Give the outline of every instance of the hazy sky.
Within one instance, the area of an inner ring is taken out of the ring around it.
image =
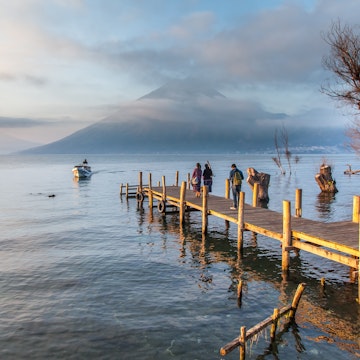
[[[0,133],[44,143],[53,141],[101,119],[174,78],[194,77],[206,80],[229,99],[250,100],[266,111],[290,114],[302,120],[302,114],[309,113],[321,115],[333,111],[331,122],[343,123],[345,118],[328,98],[319,92],[320,86],[329,75],[321,66],[322,57],[330,50],[320,35],[328,30],[332,22],[337,20],[352,25],[359,24],[360,4],[358,0],[130,0],[0,0]]]

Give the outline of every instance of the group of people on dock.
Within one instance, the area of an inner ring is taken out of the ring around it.
[[[208,192],[212,192],[212,186],[214,174],[209,163],[205,163],[205,169],[202,171],[200,163],[197,163],[193,171],[191,181],[192,186],[197,198],[201,196],[201,182],[203,179],[203,185],[208,187]],[[239,196],[241,189],[242,181],[244,178],[242,171],[237,168],[236,164],[232,164],[231,169],[229,175],[229,181],[231,182],[233,198],[233,206],[229,209],[235,210],[237,209],[239,200]]]

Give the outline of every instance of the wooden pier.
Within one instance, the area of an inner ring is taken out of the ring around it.
[[[291,215],[291,206],[290,201],[284,200],[282,213],[263,208],[257,206],[257,187],[255,183],[251,206],[245,203],[245,193],[241,191],[238,210],[231,210],[232,201],[229,195],[230,191],[229,180],[225,181],[225,198],[207,193],[207,187],[203,185],[201,198],[197,198],[193,191],[187,191],[190,181],[183,182],[178,187],[178,172],[176,176],[175,185],[166,186],[165,177],[162,177],[162,186],[153,187],[151,183],[151,174],[149,174],[149,182],[147,186],[142,186],[142,175],[140,171],[136,197],[141,206],[145,196],[149,201],[149,207],[153,209],[156,200],[159,212],[166,215],[168,207],[175,208],[179,213],[180,226],[184,221],[186,211],[195,210],[202,212],[202,232],[206,234],[208,225],[208,216],[211,215],[223,219],[227,222],[237,224],[238,248],[241,253],[243,246],[243,231],[250,231],[280,241],[282,254],[282,270],[285,275],[288,271],[290,266],[290,251],[298,252],[302,250],[348,266],[351,270],[351,281],[358,280],[358,303],[360,298],[360,266],[359,262],[360,248],[359,227],[360,221],[360,196],[354,196],[353,209],[353,218],[348,221],[325,223],[308,219],[302,218],[301,199],[302,193],[301,189],[296,190],[294,216]],[[121,195],[123,186],[121,185]]]

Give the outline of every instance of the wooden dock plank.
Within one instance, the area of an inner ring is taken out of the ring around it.
[[[291,216],[291,226],[294,237],[306,240],[315,239],[315,244],[322,246],[328,246],[333,249],[344,252],[350,255],[359,257],[359,224],[350,221],[346,221],[331,223],[325,223],[316,221],[309,219]],[[252,231],[281,241],[283,234],[283,214],[272,210],[245,204],[244,211],[244,222],[245,230]],[[238,214],[236,210],[231,210],[232,203],[232,199],[227,199],[216,195],[208,194],[208,213],[237,224],[238,220]],[[192,190],[186,190],[185,205],[198,210],[202,210],[202,198],[197,198]],[[166,197],[176,204],[180,202],[180,187],[174,186],[166,186]],[[154,187],[151,189],[156,199],[162,199],[163,191],[163,187]],[[150,191],[145,188],[145,192]]]

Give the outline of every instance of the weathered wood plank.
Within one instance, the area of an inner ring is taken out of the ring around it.
[[[359,258],[359,251],[358,247],[359,239],[359,231],[358,224],[351,221],[346,221],[331,223],[326,223],[315,221],[308,219],[291,216],[291,233],[294,238],[303,240],[302,242],[294,241],[293,246],[350,266],[356,265],[356,259],[351,259],[346,256],[356,257]],[[272,210],[252,206],[245,203],[244,212],[244,230],[251,231],[281,241],[283,236],[282,231],[283,214]],[[238,214],[236,210],[229,210],[232,205],[232,200],[210,194],[209,193],[207,206],[209,214],[233,223],[237,224],[238,220]],[[202,198],[197,198],[193,191],[187,191],[185,201],[186,206],[198,210],[202,211]],[[174,186],[166,186],[166,197],[173,204],[179,204],[180,200],[180,187]],[[154,199],[162,199],[163,193],[163,187],[152,187]],[[319,250],[319,247],[330,249],[348,255],[345,256],[332,253],[325,249]],[[145,193],[151,189],[145,189]],[[311,246],[306,246],[309,242]]]

